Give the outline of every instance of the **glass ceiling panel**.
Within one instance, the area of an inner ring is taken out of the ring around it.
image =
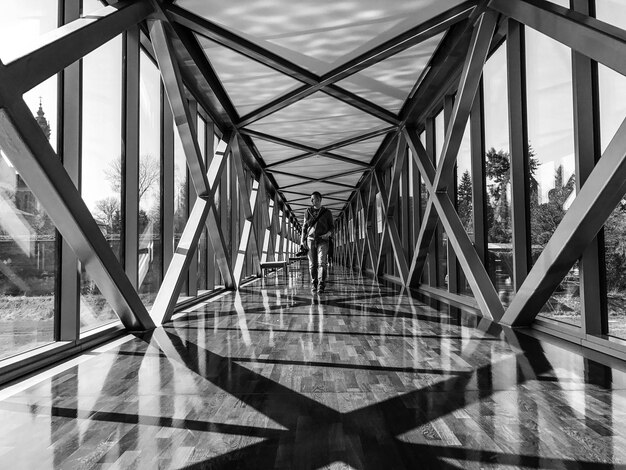
[[[330,179],[327,181],[334,182],[345,184],[352,186],[356,186],[357,183],[361,177],[363,173],[364,172],[359,172],[361,173],[356,173],[349,175]]]
[[[257,149],[261,154],[262,157],[266,164],[273,164],[304,153],[303,151],[264,140],[257,138],[252,138],[253,141]]]
[[[250,125],[250,129],[307,145],[321,147],[358,135],[364,132],[373,131],[388,126],[385,122],[331,97],[321,92],[316,93]]]
[[[288,194],[291,193],[297,193],[305,195],[310,195],[314,191],[319,191],[323,196],[328,195],[333,195],[333,193],[344,193],[346,189],[334,185],[321,182],[311,182],[289,188],[283,191],[288,199],[294,197]]]
[[[222,25],[231,31],[248,39],[316,73],[323,73],[369,49],[373,48],[423,22],[463,2],[465,0],[422,0],[383,2],[379,0],[346,0],[339,2],[320,2],[316,0],[301,0],[297,2],[286,0],[245,1],[225,3],[219,0],[177,0],[178,5],[208,20]]]
[[[345,156],[355,160],[369,163],[376,153],[385,136],[385,134],[374,138],[336,149],[335,148],[332,152],[342,156]]]
[[[316,178],[320,178],[343,173],[343,172],[352,171],[359,168],[359,166],[326,157],[316,156],[282,165],[278,165],[274,168],[282,172],[297,174],[305,172],[307,177]]]
[[[306,183],[308,180],[302,178],[273,173],[271,173],[274,178],[280,189],[284,188],[293,184]]]
[[[390,111],[398,113],[413,87],[426,67],[435,50],[445,34],[441,33],[415,46],[395,55],[337,83],[340,86]]]
[[[199,42],[207,58],[208,58],[240,116],[244,116],[288,91],[293,88],[301,86],[300,82],[214,42],[200,35],[196,35]]]

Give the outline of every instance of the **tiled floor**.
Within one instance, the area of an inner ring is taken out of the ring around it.
[[[487,321],[445,306],[427,305],[401,291],[335,269],[325,295],[311,295],[303,270],[293,270],[287,283],[281,276],[254,283],[201,306],[149,335],[129,338],[93,352],[26,387],[0,390],[0,469],[244,468],[467,469],[494,468],[606,469],[626,467],[626,374],[549,343],[503,329]]]

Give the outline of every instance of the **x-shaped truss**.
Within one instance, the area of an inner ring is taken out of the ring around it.
[[[67,67],[82,57],[144,19],[152,12],[152,7],[144,2],[121,2],[115,7],[106,7],[93,13],[87,18],[78,19],[41,38],[40,43],[32,52],[6,65],[0,63],[0,132],[3,152],[12,163],[52,220],[59,231],[126,328],[130,330],[144,330],[153,328],[154,324],[132,284],[99,228],[76,187],[63,166],[61,160],[49,143],[22,97],[24,92]]]

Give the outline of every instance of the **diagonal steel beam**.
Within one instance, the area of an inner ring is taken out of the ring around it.
[[[626,119],[618,130],[587,179],[539,257],[519,290],[516,294],[501,321],[504,325],[521,326],[530,324],[570,269],[602,227],[608,217],[626,192]]]
[[[431,241],[435,233],[438,222],[435,211],[433,207],[432,197],[429,197],[422,219],[418,236],[409,270],[408,281],[408,285],[415,286],[419,284],[420,278],[427,259]],[[404,134],[411,149],[413,158],[420,172],[429,196],[434,192],[432,183],[436,172],[431,159],[414,129],[404,128]]]
[[[238,122],[240,118],[238,113],[217,75],[213,67],[204,52],[196,37],[188,30],[181,27],[172,22],[172,28],[184,46],[215,95],[219,103],[227,114],[231,126]]]
[[[448,194],[437,192],[431,195],[434,207],[440,217],[440,221],[448,237],[448,241],[452,246],[469,285],[483,315],[498,322],[504,314],[504,309],[494,286],[464,227]]]
[[[194,259],[198,243],[204,229],[207,224],[207,220],[212,211],[215,211],[214,198],[217,186],[226,165],[228,150],[223,154],[217,154],[213,157],[208,171],[209,191],[207,198],[197,198],[191,211],[182,234],[158,292],[151,311],[151,315],[156,324],[160,325],[170,320],[188,272],[189,267]]]
[[[390,57],[446,30],[453,25],[467,18],[475,7],[475,2],[468,1],[417,26],[350,60],[320,77],[264,48],[221,27],[191,13],[175,5],[167,6],[171,18],[191,29],[210,38],[215,41],[252,59],[305,83],[306,85],[283,96],[242,119],[240,128],[321,90],[370,114],[394,124],[398,124],[398,117],[371,102],[364,100],[333,84],[343,79]]]
[[[506,0],[491,0],[489,4],[490,8],[532,28],[584,55],[626,76],[626,63],[623,59],[626,42],[626,34],[624,30],[608,24],[594,18],[557,5],[551,2],[536,0],[521,0],[513,2]]]
[[[290,163],[314,155],[318,155],[361,166],[367,166],[367,164],[360,161],[351,159],[346,157],[328,152],[321,152],[317,149],[309,146],[285,139],[263,133],[249,129],[240,129],[239,133],[277,144],[300,150],[306,153],[295,156],[273,164],[267,165],[268,168],[287,163]]]
[[[145,330],[154,328],[154,324],[138,295],[96,223],[57,155],[50,145],[28,107],[23,100],[16,100],[12,90],[5,88],[5,84],[0,81],[0,147],[46,211],[65,240],[74,252],[124,325],[129,330]],[[8,101],[7,94],[11,95]]]
[[[405,139],[400,135],[398,135],[396,153],[393,166],[392,177],[389,192],[385,187],[384,183],[378,173],[375,173],[375,178],[376,184],[383,200],[383,241],[387,237],[391,245],[395,261],[401,280],[404,286],[408,281],[409,267],[406,259],[397,227],[394,220],[395,210],[395,205],[393,202],[403,169],[405,159],[401,157],[405,155],[403,150],[405,145]],[[381,242],[378,269],[380,269],[380,258],[383,252],[383,244]]]
[[[209,185],[207,180],[206,171],[202,155],[198,144],[197,133],[191,113],[187,103],[182,79],[178,63],[176,59],[171,41],[165,30],[165,23],[160,20],[149,20],[148,25],[151,39],[164,85],[172,111],[174,119],[183,147],[190,175],[199,198],[206,198],[209,191]]]
[[[245,260],[251,245],[253,249],[253,260],[257,272],[260,272],[260,261],[258,251],[255,247],[256,245],[256,237],[253,219],[257,209],[258,191],[259,182],[254,181],[251,192],[247,184],[239,147],[238,138],[234,137],[232,156],[240,194],[243,205],[244,219],[244,224],[240,238],[238,250],[233,273],[236,286],[239,287],[243,276],[243,269]],[[250,243],[252,238],[255,243]]]
[[[451,182],[458,153],[473,104],[479,86],[483,68],[489,49],[497,21],[497,14],[492,11],[487,11],[480,16],[474,29],[466,57],[459,84],[459,88],[446,134],[439,164],[435,171],[432,165],[432,160],[423,147],[418,137],[414,131],[404,128],[404,132],[412,150],[413,156],[421,172],[430,196],[424,215],[409,272],[409,285],[415,285],[422,273],[431,243],[436,231],[437,221],[437,211],[433,209],[434,192],[445,192]]]
[[[480,84],[483,68],[488,55],[498,16],[496,12],[488,11],[479,17],[470,43],[460,80],[457,94],[445,135],[444,143],[433,183],[435,191],[446,191],[452,182],[456,161],[476,94]]]
[[[296,90],[280,100],[280,107],[273,109],[266,109],[263,114],[257,114],[253,120],[249,117],[244,117],[237,127],[242,128],[263,117],[304,98],[318,90],[309,90],[310,86],[315,86],[319,83],[320,77],[304,68],[297,65],[261,46],[233,33],[222,27],[173,4],[166,6],[168,18],[234,51],[274,69],[306,84],[306,89],[302,86],[300,91],[306,91],[306,94],[301,94]],[[348,91],[339,89],[332,92],[337,95],[335,97],[381,119],[396,123],[398,120],[396,116],[386,110],[371,102],[360,99]]]
[[[107,42],[143,20],[154,11],[149,2],[120,1],[114,6],[108,6],[98,10],[61,27],[39,38],[33,50],[8,64],[2,72],[0,80],[15,87],[15,97],[21,97],[24,93],[43,81],[64,69]]]

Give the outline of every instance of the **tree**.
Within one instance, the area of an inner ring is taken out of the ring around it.
[[[139,171],[138,188],[139,200],[156,184],[158,185],[160,177],[160,165],[158,161],[149,155],[144,155],[139,160]],[[117,193],[121,192],[122,172],[122,164],[121,160],[117,159],[110,163],[109,167],[105,172],[105,177],[109,183],[113,191]]]
[[[488,183],[489,204],[487,210],[487,215],[489,230],[489,240],[494,242],[507,243],[512,240],[510,209],[508,198],[509,185],[511,180],[510,154],[502,149],[497,151],[492,146],[485,155],[485,171]],[[528,151],[529,195],[532,206],[538,202],[538,183],[535,176],[539,163],[532,147],[529,143]]]
[[[462,174],[457,191],[457,210],[460,218],[467,232],[469,233],[473,231],[472,208],[472,182],[469,170],[467,170]]]
[[[560,223],[564,216],[566,211],[565,204],[575,188],[575,176],[573,173],[564,183],[564,169],[561,164],[555,171],[554,186],[548,193],[548,202],[540,204],[539,203],[531,204],[531,238],[532,244],[545,246]]]
[[[108,228],[110,233],[119,233],[120,225],[121,227],[120,214],[121,208],[119,199],[115,197],[107,197],[96,202],[96,217],[99,222],[105,224]]]

